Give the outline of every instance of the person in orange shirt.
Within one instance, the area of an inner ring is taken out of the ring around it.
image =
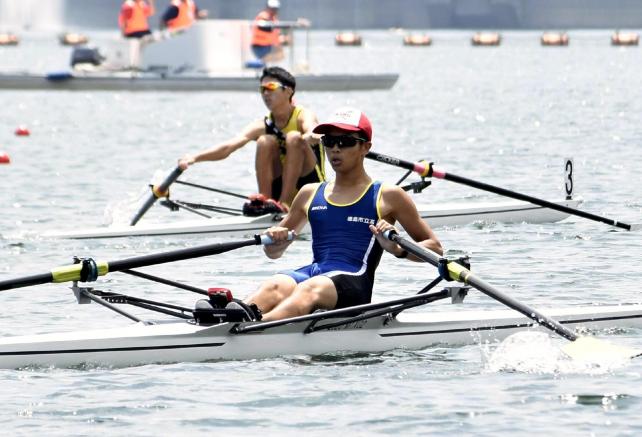
[[[172,0],[170,4],[162,15],[160,27],[162,29],[166,28],[173,31],[182,30],[191,26],[196,19],[202,19],[207,17],[209,11],[198,8],[194,0]]]
[[[119,16],[119,26],[125,38],[135,38],[139,39],[151,34],[150,28],[147,19],[155,13],[154,4],[154,0],[125,0],[122,5]]]
[[[280,45],[279,37],[280,33],[279,29],[273,27],[278,21],[278,13],[280,6],[280,0],[267,0],[266,8],[260,12],[255,18],[252,27],[252,37],[251,48],[257,59],[263,59]]]

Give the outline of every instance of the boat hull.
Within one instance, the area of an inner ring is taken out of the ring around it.
[[[325,330],[304,333],[310,322],[300,322],[256,332],[237,334],[229,333],[234,324],[228,323],[205,327],[182,321],[147,325],[142,323],[123,328],[0,338],[0,368],[12,369],[33,366],[72,367],[87,364],[120,367],[156,363],[189,362],[253,359],[292,355],[317,355],[340,352],[380,352],[396,349],[421,349],[435,345],[463,345],[500,340],[516,332],[528,329],[538,329],[531,320],[511,310],[461,311],[399,314],[396,318],[381,316]],[[618,328],[642,328],[642,305],[623,305],[619,306],[595,306],[542,310],[549,315],[567,326],[603,330]],[[316,327],[338,320],[331,319],[317,323]]]
[[[195,92],[210,91],[236,91],[257,92],[258,80],[256,75],[221,76],[193,75],[165,75],[149,73],[123,74],[82,74],[59,77],[54,80],[46,75],[26,74],[0,74],[0,89],[23,90],[103,91],[134,91],[138,92],[163,91]],[[384,90],[392,88],[398,79],[399,74],[321,74],[317,75],[297,75],[297,91],[343,91],[366,90]]]
[[[48,238],[60,238],[81,239],[171,235],[202,234],[217,234],[229,236],[241,236],[262,232],[279,220],[279,216],[271,215],[256,217],[232,217],[190,220],[166,224],[148,224],[142,223],[135,226],[124,225],[108,227],[81,229],[73,231],[53,231],[42,235]],[[527,223],[543,223],[560,221],[570,216],[568,214],[524,202],[508,200],[510,201],[462,204],[418,205],[420,215],[431,227],[460,226],[476,222]],[[581,202],[580,199],[554,201],[555,203],[576,209]],[[302,232],[309,232],[308,227]]]

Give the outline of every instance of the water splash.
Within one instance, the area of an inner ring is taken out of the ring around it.
[[[484,346],[482,350],[485,370],[489,372],[513,372],[547,374],[570,374],[574,373],[591,374],[602,374],[609,373],[628,364],[629,360],[613,360],[606,356],[604,361],[596,362],[579,361],[571,359],[562,349],[563,344],[552,338],[548,334],[543,332],[528,331],[514,334],[508,337],[493,350],[488,346]]]

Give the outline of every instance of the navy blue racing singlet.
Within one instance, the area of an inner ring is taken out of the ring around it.
[[[370,230],[368,225],[375,224],[381,218],[379,208],[381,193],[381,183],[377,181],[371,183],[358,199],[349,204],[334,204],[325,197],[326,182],[320,183],[307,208],[307,212],[312,231],[312,246],[314,258],[313,263],[317,264],[320,273],[329,276],[336,274],[366,275],[370,280],[374,282],[374,274],[382,255],[383,250]]]

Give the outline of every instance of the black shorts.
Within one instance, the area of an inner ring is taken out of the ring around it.
[[[328,277],[332,280],[337,292],[337,302],[335,309],[350,307],[370,303],[372,295],[373,282],[365,273],[361,275],[340,274]]]
[[[151,31],[149,30],[145,30],[141,31],[138,31],[127,34],[125,34],[125,38],[137,38],[139,39],[151,34]]]
[[[321,182],[318,176],[316,168],[306,175],[301,177],[297,180],[296,187],[297,190],[301,189],[305,185],[309,183],[314,183]],[[278,176],[272,183],[272,198],[277,200],[280,198],[282,189],[282,177]]]

